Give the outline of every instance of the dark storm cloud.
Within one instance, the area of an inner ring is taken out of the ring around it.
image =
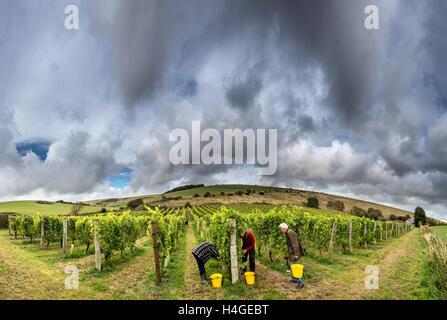
[[[376,71],[382,54],[379,47],[380,33],[366,32],[363,28],[363,9],[371,1],[356,1],[345,7],[342,1],[310,1],[225,1],[220,9],[212,9],[217,2],[204,1],[182,2],[174,1],[152,2],[143,1],[117,2],[112,7],[100,2],[97,7],[99,21],[94,28],[112,44],[115,73],[126,105],[131,107],[145,98],[151,97],[162,87],[167,75],[181,58],[192,69],[204,63],[208,54],[232,44],[240,45],[247,61],[258,60],[268,68],[271,52],[264,47],[267,38],[273,33],[275,40],[275,51],[280,53],[285,62],[284,67],[293,70],[308,66],[322,67],[330,88],[326,103],[344,125],[356,127],[368,119],[369,107],[375,97],[375,84],[379,79]],[[262,88],[262,76],[251,69],[245,79],[239,79],[244,72],[242,67],[228,88],[227,97],[231,104],[243,109],[250,104]],[[245,40],[251,48],[244,46]],[[353,45],[357,49],[349,50]]]
[[[256,98],[262,89],[262,67],[256,64],[252,69],[248,70],[246,77],[243,79],[231,79],[228,87],[226,91],[226,97],[230,105],[243,111],[251,107],[254,103]]]
[[[181,48],[194,31],[201,27],[201,17],[198,8],[209,8],[205,1],[198,0],[184,1],[175,1],[171,0],[161,1],[97,1],[93,4],[95,12],[92,22],[94,33],[105,40],[111,46],[112,52],[113,66],[117,81],[120,87],[124,105],[130,109],[143,100],[152,97],[157,91],[162,89],[166,76],[172,66],[181,55]]]

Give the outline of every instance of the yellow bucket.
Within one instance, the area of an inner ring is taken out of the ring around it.
[[[255,273],[253,272],[246,272],[244,273],[245,277],[246,283],[248,285],[254,285],[255,281]]]
[[[222,274],[212,274],[210,277],[212,284],[214,288],[220,288],[222,284]]]
[[[303,276],[303,270],[304,266],[300,264],[293,264],[291,265],[292,273],[293,277],[296,278],[302,278]]]

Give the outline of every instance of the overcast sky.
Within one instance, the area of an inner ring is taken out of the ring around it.
[[[96,1],[2,0],[0,6],[0,200],[28,199],[77,200],[155,193],[180,184],[254,183],[309,189],[369,200],[411,210],[421,204],[432,217],[447,219],[447,29],[447,2],[442,0],[323,1],[211,0]],[[176,128],[190,129],[193,120],[200,120],[203,128],[215,128],[220,131],[227,128],[276,128],[278,132],[278,170],[274,176],[256,176],[254,166],[184,165],[175,166],[169,163],[169,132]],[[66,30],[64,7],[73,3],[79,7],[79,30]],[[379,8],[379,30],[364,29],[365,7],[371,3]]]

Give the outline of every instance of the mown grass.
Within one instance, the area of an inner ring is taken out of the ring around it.
[[[156,285],[156,272],[155,268],[145,280],[143,286],[139,286],[132,297],[132,299],[151,298],[151,299],[164,300],[178,299],[178,297],[181,293],[181,290],[184,284],[184,273],[186,261],[186,235],[184,232],[180,237],[177,247],[171,254],[168,266],[162,270],[162,281],[160,285]]]

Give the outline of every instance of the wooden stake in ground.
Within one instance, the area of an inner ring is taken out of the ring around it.
[[[349,248],[350,252],[353,252],[352,241],[352,221],[349,221]]]
[[[239,280],[238,256],[237,253],[236,223],[236,219],[232,219],[229,224],[230,228],[230,247],[231,269],[231,278],[233,284]]]
[[[43,250],[44,246],[44,222],[42,218],[41,223],[41,234],[40,245],[40,249]]]
[[[160,263],[158,247],[157,236],[157,231],[156,222],[152,220],[151,224],[152,234],[152,238],[154,255],[154,259],[156,271],[156,282],[158,286],[161,282],[161,276]]]
[[[16,241],[17,239],[17,228],[16,221],[16,217],[14,217],[14,223],[15,221],[14,226],[14,235]]]
[[[390,235],[392,238],[393,234],[394,224],[393,223],[390,231]]]
[[[364,240],[365,238],[364,242],[364,246],[366,250],[367,248],[367,226],[365,222],[364,227]]]
[[[93,220],[94,226],[94,234],[95,254],[95,267],[97,270],[101,271],[101,254],[100,250],[99,233],[99,219],[95,219]]]
[[[67,244],[67,218],[64,218],[63,221],[63,247],[62,258],[64,259],[66,258]]]
[[[386,241],[388,238],[387,229],[387,225],[388,225],[385,221],[385,237]]]
[[[374,224],[374,245],[376,245],[376,221]]]
[[[328,255],[329,259],[331,259],[333,247],[334,246],[335,238],[336,233],[337,223],[338,222],[334,221],[332,229],[332,232],[330,242]]]
[[[9,236],[12,236],[11,224],[9,219],[9,215],[8,218],[8,222]]]

